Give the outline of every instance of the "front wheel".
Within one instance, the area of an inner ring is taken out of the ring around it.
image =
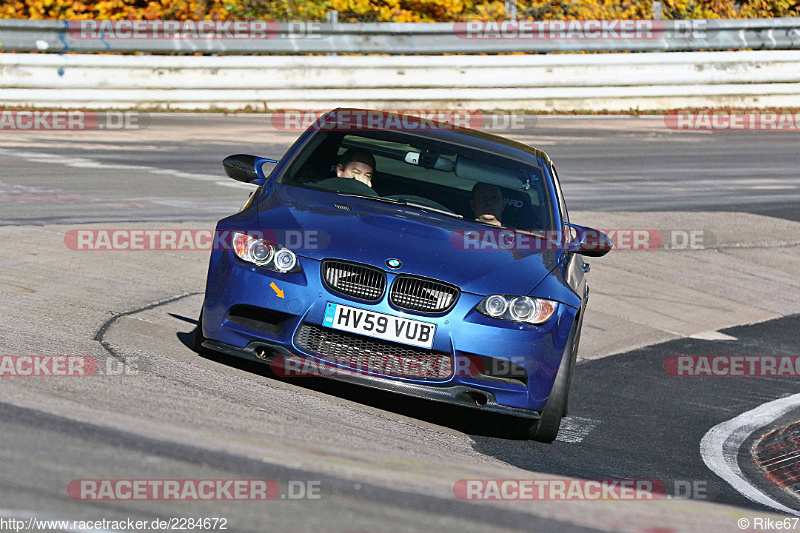
[[[197,321],[197,326],[194,332],[192,342],[192,347],[194,351],[198,353],[202,353],[204,349],[202,345],[206,338],[204,337],[202,327],[203,315],[202,308],[200,315]]]
[[[538,421],[531,425],[528,431],[529,437],[538,442],[552,443],[558,434],[562,417],[565,414],[574,367],[573,361],[576,356],[577,343],[574,341],[579,333],[581,322],[576,320],[567,343],[568,348],[564,353],[550,395]]]

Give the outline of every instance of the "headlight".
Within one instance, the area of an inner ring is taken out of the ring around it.
[[[527,297],[514,298],[509,305],[509,314],[514,320],[521,321],[527,321],[537,315],[539,305],[536,301],[526,296]]]
[[[550,300],[525,296],[492,295],[483,299],[476,308],[478,312],[493,318],[533,324],[541,324],[547,321],[556,311],[558,303]]]
[[[293,269],[297,262],[296,255],[289,249],[282,248],[275,254],[274,263],[277,269],[282,272],[287,272]]]
[[[498,318],[502,316],[506,311],[508,307],[508,302],[503,296],[493,295],[484,300],[485,304],[484,306],[486,314],[491,317]]]
[[[263,239],[257,238],[243,233],[233,232],[233,245],[234,251],[239,258],[247,262],[272,270],[280,272],[299,272],[300,270],[296,255],[290,250]]]

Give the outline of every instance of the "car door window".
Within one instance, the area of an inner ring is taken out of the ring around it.
[[[560,185],[560,183],[555,166],[551,164],[551,170],[553,175],[553,179],[558,200],[560,213],[561,213],[562,223],[566,224],[569,223],[568,211],[564,200]]]

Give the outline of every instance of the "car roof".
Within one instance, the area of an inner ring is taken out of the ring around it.
[[[429,127],[408,127],[409,131],[404,133],[427,139],[460,145],[481,151],[488,152],[518,160],[531,160],[531,156],[542,158],[546,163],[551,161],[545,152],[517,141],[482,131],[437,121],[433,119],[383,111],[354,108],[337,108],[320,117],[320,123],[335,118],[337,114],[349,114],[384,113],[403,117],[403,123],[419,125],[424,124]],[[358,129],[362,130],[389,131],[381,127],[371,127],[367,124]],[[441,127],[430,127],[431,123]]]

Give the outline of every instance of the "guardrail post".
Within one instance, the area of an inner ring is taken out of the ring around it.
[[[326,12],[326,22],[332,25],[338,24],[338,10],[330,10]],[[337,56],[340,54],[334,52],[326,54],[329,56]]]
[[[658,20],[663,19],[663,4],[659,1],[652,2],[653,15],[653,19],[657,19]]]
[[[505,11],[507,18],[512,19],[518,19],[518,14],[517,9],[516,0],[505,0]]]

